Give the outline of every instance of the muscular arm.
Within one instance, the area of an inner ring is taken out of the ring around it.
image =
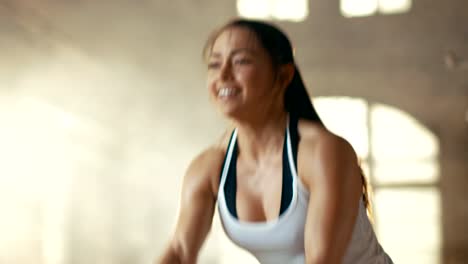
[[[198,253],[210,230],[214,211],[215,201],[215,188],[216,184],[213,177],[217,170],[218,165],[222,162],[222,154],[218,151],[214,149],[210,149],[197,157],[189,167],[183,181],[179,213],[177,222],[175,232],[168,246],[155,264],[193,264],[197,262]]]
[[[341,264],[352,234],[358,210],[359,202],[362,192],[360,175],[356,156],[350,144],[343,139],[327,133],[314,142],[304,142],[302,153],[302,168],[310,193],[310,197],[305,232],[305,252],[307,264]]]

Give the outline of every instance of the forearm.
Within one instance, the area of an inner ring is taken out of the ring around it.
[[[318,252],[316,253],[308,254],[306,258],[306,264],[342,264],[341,257],[334,255],[330,252]]]
[[[202,165],[206,163],[210,153],[201,155],[191,164],[185,177],[183,182],[179,213],[175,230],[167,247],[155,264],[196,264],[199,252],[209,232],[213,217],[215,206],[216,197],[212,188],[211,181],[211,175],[217,176],[217,174],[211,174],[211,171],[203,171],[206,169]],[[223,158],[222,155],[218,155],[220,164]]]
[[[177,250],[178,247],[171,245],[170,245],[157,260],[154,264],[196,264],[196,257],[186,255],[181,250]]]
[[[181,258],[173,248],[172,246],[169,246],[163,253],[156,261],[155,264],[182,264]]]

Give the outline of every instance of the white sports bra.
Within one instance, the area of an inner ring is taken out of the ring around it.
[[[246,222],[238,219],[235,207],[235,198],[236,188],[235,184],[226,184],[227,180],[234,183],[236,178],[235,167],[235,162],[237,154],[237,129],[233,133],[227,151],[222,171],[218,195],[218,207],[220,219],[225,232],[232,242],[254,255],[261,264],[305,264],[304,233],[309,197],[309,193],[302,183],[297,175],[295,159],[297,152],[293,154],[293,146],[297,146],[297,142],[291,142],[290,126],[288,121],[285,139],[283,166],[290,168],[283,171],[283,178],[290,177],[289,185],[292,192],[288,199],[286,194],[281,197],[288,200],[282,202],[283,206],[277,219],[264,222]],[[365,207],[361,199],[352,237],[342,263],[347,264],[389,264],[393,263],[378,242],[367,216]],[[293,139],[297,131],[297,120],[293,127]],[[285,187],[287,181],[283,180],[283,193],[288,193]]]

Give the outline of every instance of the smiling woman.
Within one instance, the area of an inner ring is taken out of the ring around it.
[[[378,242],[366,213],[367,200],[366,183],[358,164],[357,156],[349,143],[325,128],[311,101],[294,60],[291,44],[285,34],[272,25],[262,22],[246,20],[234,20],[214,33],[207,43],[204,54],[207,61],[207,87],[210,98],[216,108],[235,128],[227,131],[220,140],[194,158],[188,169],[183,182],[180,209],[175,232],[167,248],[158,260],[158,264],[195,263],[200,249],[210,229],[215,207],[218,206],[219,216],[225,232],[231,241],[252,254],[260,263],[269,264],[289,263],[294,264],[311,263],[343,264],[393,263]]]

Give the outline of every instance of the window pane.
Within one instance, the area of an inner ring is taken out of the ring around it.
[[[297,22],[305,20],[308,14],[308,0],[237,0],[237,6],[238,12],[241,16],[249,18],[266,19],[271,18],[275,18],[279,20],[288,20]]]
[[[400,13],[408,12],[410,10],[411,6],[411,0],[379,0],[379,11],[385,14]]]
[[[342,15],[346,17],[368,16],[376,13],[378,5],[377,0],[341,0],[340,5]]]
[[[387,106],[377,104],[371,107],[371,144],[373,155],[379,160],[398,160],[417,159],[432,158],[436,157],[439,151],[437,138],[429,130],[424,127],[416,120],[407,114],[397,109]]]
[[[374,174],[375,184],[402,183],[436,183],[439,177],[439,164],[435,160],[417,161],[408,160],[404,161],[375,161],[373,170]]]
[[[360,158],[363,159],[367,158],[368,152],[368,137],[367,118],[368,104],[363,100],[344,97],[320,97],[313,100],[314,105],[316,108],[319,115],[327,128],[336,134],[341,136],[350,142]]]
[[[404,264],[424,263],[427,264],[436,264],[440,263],[440,241],[441,237],[440,204],[440,196],[439,191],[435,188],[412,189],[411,188],[394,190],[384,189],[376,189],[374,199],[376,207],[374,213],[377,234],[382,245],[386,251],[392,258],[395,263]]]
[[[262,19],[263,18],[267,18],[271,16],[272,5],[271,1],[267,0],[238,0],[237,3],[237,7],[239,15],[243,17],[252,18]]]
[[[282,20],[287,20],[296,21],[296,22],[305,20],[308,14],[308,0],[276,0],[276,2],[273,13],[273,17]]]

